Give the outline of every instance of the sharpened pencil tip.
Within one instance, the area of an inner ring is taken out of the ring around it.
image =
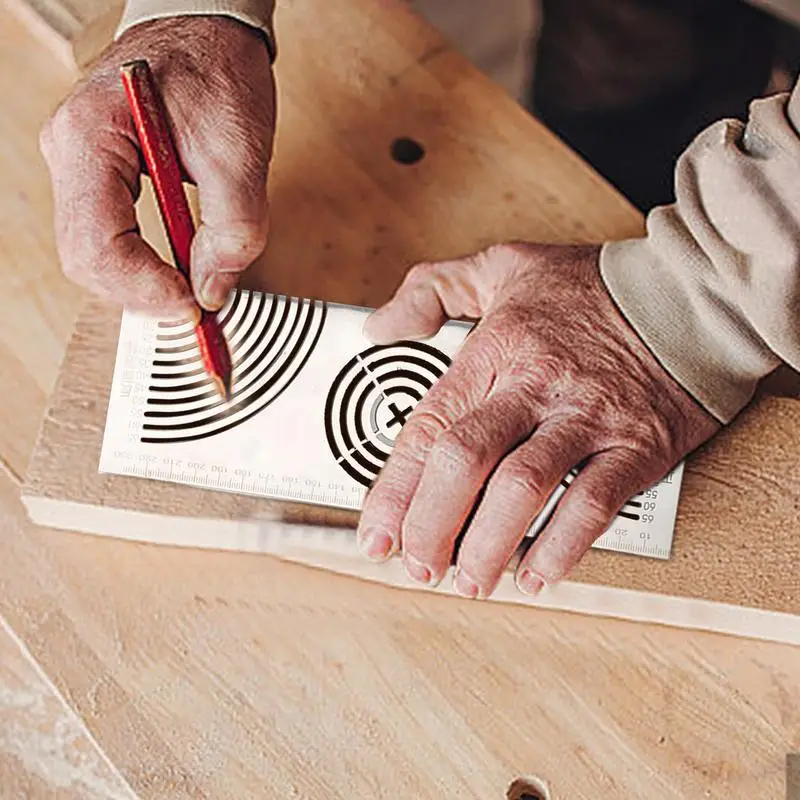
[[[232,395],[232,376],[231,372],[228,372],[222,376],[223,395],[227,403],[231,401]]]
[[[205,371],[216,386],[219,394],[228,403],[232,397],[232,379],[233,367],[228,345],[217,320],[215,316],[203,313],[200,318],[200,322],[195,326],[195,330]]]
[[[232,395],[230,381],[230,377],[226,380],[225,376],[216,374],[211,377],[218,391],[218,392],[225,402],[230,402]]]

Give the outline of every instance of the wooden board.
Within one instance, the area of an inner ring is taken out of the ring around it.
[[[519,775],[534,774],[548,784],[552,800],[605,797],[617,800],[748,800],[782,800],[785,754],[800,747],[800,649],[707,634],[400,591],[258,556],[148,546],[27,527],[21,515],[6,514],[1,522],[13,541],[13,572],[7,576],[5,610],[15,627],[24,629],[29,648],[63,691],[139,798],[235,800],[247,796],[323,800],[465,797],[503,800],[506,787]],[[8,492],[0,480],[0,502],[7,503]]]
[[[0,270],[5,322],[0,328],[0,385],[14,389],[0,393],[0,612],[123,780],[118,786],[87,757],[83,740],[64,743],[80,798],[121,796],[148,798],[236,800],[251,797],[309,800],[499,798],[517,775],[534,774],[548,782],[552,800],[607,798],[618,800],[785,800],[785,754],[800,750],[800,648],[557,612],[405,592],[259,556],[143,545],[40,528],[26,520],[15,476],[24,472],[81,296],[59,273],[52,232],[48,177],[37,151],[37,128],[68,88],[69,76],[17,21],[0,11],[0,161],[6,181],[0,195]],[[638,227],[639,220],[536,128],[521,131],[518,144],[539,167],[565,209],[556,224],[564,237],[583,216],[593,221],[592,236]],[[71,797],[60,768],[30,779],[37,752],[24,744],[0,766],[0,786],[29,790],[30,799]],[[1,691],[0,728],[33,739],[47,723],[64,732],[61,709],[49,701],[35,714],[16,714]],[[331,202],[320,201],[319,230],[350,242],[341,252],[354,252],[354,236]],[[408,21],[382,2],[384,29],[408,37]],[[351,217],[369,216],[375,188],[345,205]],[[328,4],[304,2],[307,27],[315,27]],[[533,218],[550,213],[543,190],[529,211]],[[283,99],[294,106],[293,77],[283,73]],[[438,57],[422,65],[435,83],[442,75]],[[318,133],[336,153],[337,131],[325,126]],[[338,62],[331,42],[315,65]],[[287,184],[307,182],[299,159]],[[362,18],[365,5],[348,1],[348,12]],[[468,130],[460,138],[467,146],[475,142]],[[474,92],[492,105],[480,83]],[[342,181],[351,198],[352,177]],[[471,95],[464,76],[461,96]]]
[[[786,430],[800,432],[800,403],[796,398],[766,395],[736,425],[691,459],[685,482],[672,558],[667,562],[592,549],[568,581],[548,589],[534,601],[518,593],[508,572],[492,599],[703,629],[800,644],[800,570],[786,567],[800,561],[800,490],[793,472],[800,446],[786,446]],[[119,476],[99,475],[97,469],[119,321],[118,312],[92,303],[80,318],[30,466],[22,498],[33,520],[40,525],[163,544],[258,552],[405,588],[419,588],[407,578],[399,561],[375,566],[358,555],[353,532],[356,514]],[[453,593],[449,576],[435,591]],[[784,388],[795,391],[792,379]]]
[[[425,258],[446,257],[507,239],[596,241],[638,230],[638,218],[619,200],[616,229],[609,229],[608,202],[603,204],[604,219],[572,216],[568,209],[571,196],[606,193],[605,185],[585,173],[553,138],[548,155],[542,151],[538,124],[478,77],[462,58],[442,48],[437,35],[406,16],[405,37],[386,34],[373,11],[356,23],[331,14],[324,27],[351,56],[331,67],[313,93],[303,53],[288,46],[281,58],[279,84],[285,88],[272,185],[273,238],[264,259],[248,274],[247,285],[281,293],[372,306],[386,298],[410,263]],[[800,563],[800,485],[792,477],[800,447],[787,445],[787,432],[800,432],[800,405],[794,397],[768,397],[692,461],[686,481],[670,563],[592,550],[566,584],[546,591],[538,604],[800,643],[800,571],[785,568],[786,563]],[[356,557],[352,515],[97,473],[97,465],[116,346],[118,316],[115,310],[91,304],[80,319],[31,464],[23,497],[32,519],[40,524],[164,543],[260,551],[395,584],[408,585],[397,565],[377,568]],[[407,134],[422,142],[427,156],[414,166],[397,165],[389,155],[391,140]],[[165,256],[167,251],[150,194],[139,207],[143,231]],[[278,19],[286,42],[298,41],[300,16],[288,5]],[[279,520],[341,527],[337,535],[279,524]],[[547,158],[557,154],[573,164],[573,177],[562,167],[556,180]],[[529,603],[512,588],[510,575],[496,597]],[[433,54],[434,67],[420,68],[426,53]]]

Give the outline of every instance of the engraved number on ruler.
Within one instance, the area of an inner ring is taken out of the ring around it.
[[[272,473],[244,468],[231,468],[218,464],[141,454],[116,449],[114,457],[128,461],[123,470],[124,474],[156,480],[173,481],[258,496],[271,495],[298,501],[319,504],[343,504],[356,509],[365,491],[359,486],[349,487],[337,482],[323,482],[316,479]]]
[[[638,520],[632,523],[616,524],[600,537],[596,544],[601,547],[605,545],[619,551],[642,554],[655,555],[667,558],[669,554],[669,549],[664,547],[659,540],[658,531],[653,529],[656,522],[659,492],[658,484],[642,492],[640,501],[641,507]],[[663,480],[663,483],[672,483],[672,473]]]
[[[299,502],[327,505],[343,505],[352,509],[358,509],[365,491],[362,487],[279,474],[243,468],[231,468],[218,464],[116,450],[113,455],[128,462],[122,471],[127,475],[187,484],[257,496],[271,496]],[[595,548],[668,558],[669,550],[655,526],[659,489],[657,485],[642,493],[642,512],[638,521],[625,520],[606,531],[595,543]]]
[[[126,438],[131,443],[138,443],[146,405],[147,382],[150,376],[152,341],[156,331],[156,321],[148,319],[142,322],[142,336],[135,340],[126,342],[123,357],[120,390],[120,396],[130,404],[130,410]]]

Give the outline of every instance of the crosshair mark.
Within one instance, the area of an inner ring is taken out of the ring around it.
[[[402,427],[413,409],[411,407],[400,410],[394,403],[390,402],[388,405],[389,410],[393,413],[387,424],[390,427],[397,425]]]
[[[396,438],[418,402],[450,366],[450,358],[433,346],[419,342],[402,342],[393,345],[375,346],[355,355],[341,370],[331,385],[326,402],[325,415],[326,437],[335,461],[351,477],[363,486],[370,486],[390,455]]]

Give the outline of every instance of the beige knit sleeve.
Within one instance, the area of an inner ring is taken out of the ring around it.
[[[720,121],[700,134],[679,160],[675,173],[676,204],[650,211],[645,238],[605,244],[601,252],[600,269],[603,280],[620,310],[667,371],[716,418],[728,423],[751,398],[758,381],[783,361],[800,370],[800,119],[800,83],[792,92],[752,102],[747,125],[737,121]]]
[[[264,32],[274,52],[274,42],[273,19],[275,0],[127,0],[120,23],[116,32],[116,39],[134,25],[147,21],[160,18],[191,15],[222,15],[232,17]]]

